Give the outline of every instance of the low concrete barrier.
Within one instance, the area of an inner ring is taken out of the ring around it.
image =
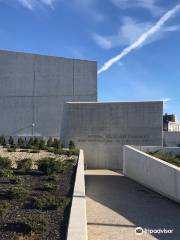
[[[70,215],[69,224],[68,229],[67,240],[87,240],[87,226],[86,209],[85,190],[84,170],[84,157],[83,150],[80,150],[79,158],[78,163],[76,176],[74,189],[72,203]]]
[[[164,131],[163,134],[163,142],[164,146],[171,147],[175,147],[180,146],[180,132],[168,132]]]
[[[126,145],[124,146],[123,167],[123,171],[124,175],[159,193],[179,203],[180,203],[180,168],[177,167],[164,161],[149,155],[137,149],[137,148]]]

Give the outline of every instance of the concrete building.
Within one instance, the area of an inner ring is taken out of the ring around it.
[[[96,62],[38,55],[34,54],[0,51],[0,111],[1,115],[0,122],[0,135],[10,136],[26,136],[61,137],[67,144],[70,139],[74,140],[78,147],[82,147],[85,151],[86,164],[91,168],[108,168],[115,169],[122,168],[122,148],[124,144],[137,145],[162,145],[162,125],[163,103],[158,101],[144,102],[129,102],[103,103],[97,102],[97,66]],[[121,160],[119,161],[119,155]]]
[[[78,147],[84,149],[86,162],[88,168],[121,169],[123,164],[123,145],[140,145],[144,146],[153,145],[162,146],[162,126],[163,102],[153,101],[148,102],[123,102],[101,103],[67,103],[64,112],[62,124],[61,138],[67,142],[71,139],[75,141]]]
[[[47,136],[60,137],[61,120],[63,113],[63,107],[65,102],[73,101],[77,102],[88,101],[97,101],[97,66],[96,62],[73,59],[69,59],[58,57],[44,56],[33,54],[4,51],[0,51],[0,118],[0,135],[11,136],[27,136],[31,135],[40,136]]]

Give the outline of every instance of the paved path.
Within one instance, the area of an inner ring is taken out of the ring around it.
[[[86,170],[86,189],[88,232],[88,240],[147,240],[152,240],[156,239],[165,240],[180,240],[180,205],[173,202],[125,177],[118,172],[106,170]],[[141,226],[142,228],[153,229],[165,228],[174,230],[174,234],[144,234],[140,236],[137,236],[134,231],[137,226]]]

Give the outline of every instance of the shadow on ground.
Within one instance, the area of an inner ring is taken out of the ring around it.
[[[163,240],[180,240],[180,205],[150,190],[122,175],[93,175],[88,174],[85,178],[86,178],[86,195],[91,199],[111,209],[127,219],[131,222],[136,226],[140,226],[147,229],[157,229],[161,228],[172,229],[174,230],[173,234],[152,234],[156,239]],[[97,223],[88,223],[88,225],[97,225]],[[127,226],[128,228],[132,226]]]

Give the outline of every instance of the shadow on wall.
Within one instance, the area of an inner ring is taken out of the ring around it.
[[[85,181],[86,179],[86,195],[90,198],[111,209],[127,219],[131,222],[136,226],[141,226],[142,228],[153,229],[173,229],[175,233],[171,234],[153,234],[153,236],[160,240],[180,240],[180,205],[175,203],[160,195],[125,177],[121,175],[119,176],[103,175],[87,175]],[[120,227],[124,225],[118,225],[115,227]],[[90,223],[91,225],[94,223]]]

